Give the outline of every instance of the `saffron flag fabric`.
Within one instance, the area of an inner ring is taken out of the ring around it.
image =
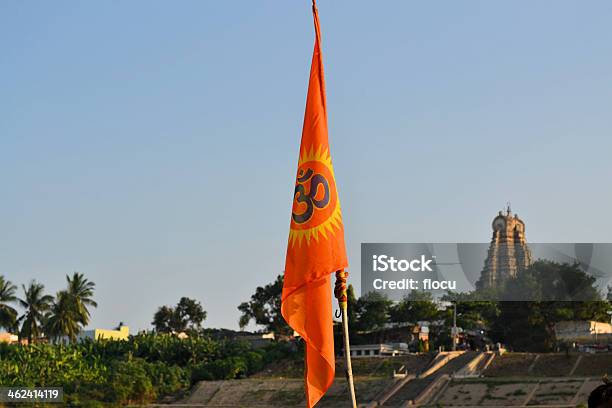
[[[341,213],[329,148],[325,92],[318,11],[313,1],[313,11],[316,36],[311,68],[294,195],[286,260],[281,310],[286,321],[306,342],[305,369],[305,387],[308,407],[314,406],[320,399],[333,382],[335,371],[332,311],[331,273],[348,267]]]

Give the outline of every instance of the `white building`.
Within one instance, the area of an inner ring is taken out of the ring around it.
[[[407,343],[392,343],[390,344],[379,344],[357,345],[351,345],[350,350],[351,357],[359,358],[360,357],[387,357],[408,354],[409,352]]]
[[[593,321],[563,321],[555,324],[555,333],[558,341],[566,342],[587,343],[605,343],[612,342],[612,324]]]

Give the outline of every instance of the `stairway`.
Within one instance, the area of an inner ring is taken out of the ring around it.
[[[439,384],[442,376],[448,378],[472,361],[478,356],[478,352],[468,351],[450,360],[433,372],[428,369],[414,379],[406,383],[389,398],[384,404],[384,406],[393,407],[403,407],[416,400],[423,399],[424,395],[429,387]],[[432,364],[435,364],[436,358]]]
[[[483,371],[490,365],[492,361],[495,356],[495,352],[481,352],[472,359],[472,360],[459,370],[454,373],[454,378],[471,378],[480,377]]]

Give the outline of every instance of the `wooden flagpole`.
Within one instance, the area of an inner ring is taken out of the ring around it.
[[[336,279],[334,293],[339,305],[341,311],[343,332],[343,336],[344,350],[346,370],[345,374],[347,379],[350,396],[353,408],[357,408],[356,398],[354,386],[350,351],[348,323],[347,296],[347,285],[348,271],[340,270],[336,272]]]

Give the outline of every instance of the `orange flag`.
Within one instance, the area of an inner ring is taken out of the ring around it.
[[[295,186],[282,296],[282,315],[290,326],[302,337],[306,344],[305,368],[305,384],[308,408],[314,406],[334,381],[335,368],[332,312],[331,273],[346,268],[347,262],[341,213],[329,148],[324,80],[318,12],[313,0],[313,11],[316,36],[311,68],[299,159]]]

